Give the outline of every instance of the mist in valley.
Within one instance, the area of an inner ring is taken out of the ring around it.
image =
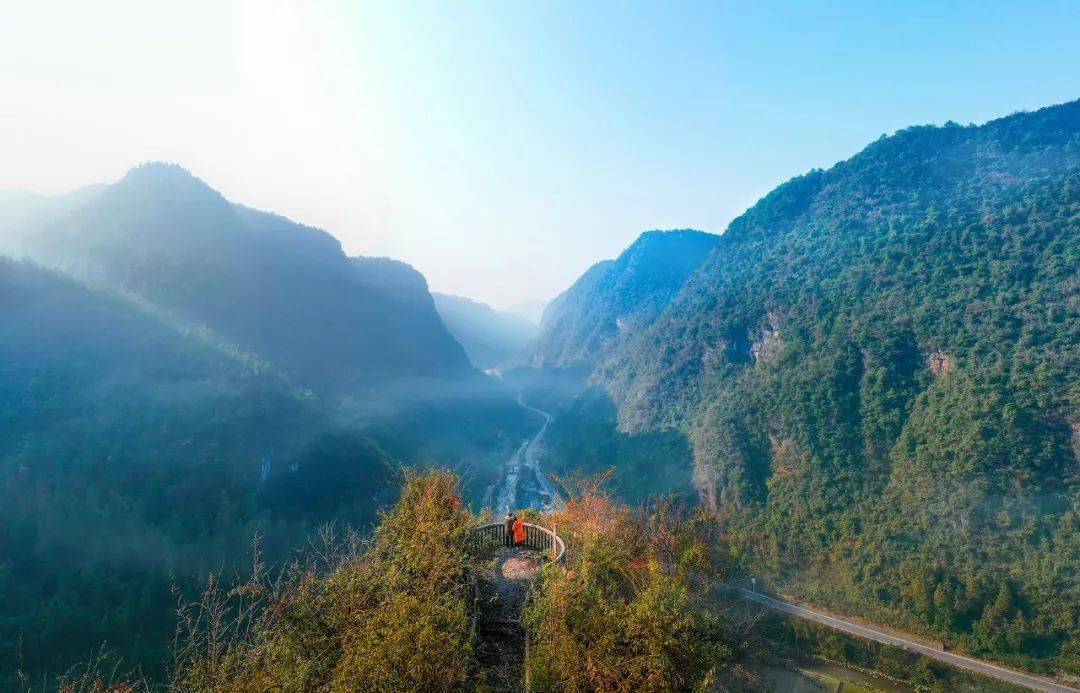
[[[847,684],[886,690],[1074,690],[1080,681],[1080,108],[1074,86],[1080,16],[1072,6],[798,8],[790,5],[647,7],[401,3],[193,3],[173,9],[112,0],[88,8],[62,2],[14,6],[0,25],[0,84],[9,100],[0,134],[0,690],[188,690],[435,690],[761,690]],[[516,545],[510,512],[531,527]]]

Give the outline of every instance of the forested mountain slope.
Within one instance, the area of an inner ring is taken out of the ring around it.
[[[0,190],[0,253],[11,256],[20,256],[25,251],[22,247],[25,237],[32,234],[43,226],[84,205],[102,192],[108,186],[100,185],[90,185],[64,194],[56,195],[46,195],[16,190]]]
[[[183,587],[209,569],[231,568],[247,562],[253,535],[261,533],[266,557],[281,557],[305,537],[316,523],[342,517],[363,526],[394,493],[393,466],[388,456],[363,433],[342,427],[279,376],[238,355],[227,355],[195,334],[185,336],[124,300],[106,296],[41,268],[0,258],[0,525],[0,641],[13,646],[0,648],[0,687],[16,687],[11,677],[19,666],[36,674],[80,661],[105,641],[131,665],[161,663],[173,624],[175,597],[169,590],[170,575]]]
[[[0,201],[2,247],[67,271],[68,275],[0,257],[0,643],[23,643],[24,667],[32,676],[80,661],[104,641],[131,665],[160,666],[174,621],[176,600],[168,582],[189,588],[210,569],[230,570],[249,559],[252,537],[261,536],[263,557],[270,564],[283,560],[322,523],[332,519],[365,527],[394,492],[393,478],[401,464],[454,466],[470,476],[467,491],[479,496],[497,471],[497,465],[535,423],[506,389],[475,370],[440,320],[422,274],[388,258],[348,258],[330,234],[231,203],[177,166],[140,166],[118,184],[59,198],[13,197]],[[0,689],[12,687],[20,650],[0,647]]]
[[[547,437],[544,469],[561,476],[612,473],[612,484],[626,501],[639,502],[657,493],[687,494],[692,490],[690,452],[685,437],[675,431],[638,431],[633,436],[617,430],[617,409],[604,389],[590,386],[590,377],[596,365],[629,344],[652,323],[719,241],[718,236],[694,230],[646,231],[616,258],[595,263],[570,287],[547,305],[527,366],[509,370],[505,377],[520,386],[527,401],[555,415]]]
[[[595,363],[624,339],[651,323],[666,303],[672,298],[717,242],[719,236],[692,230],[652,231],[643,234],[615,260],[602,261],[591,268],[570,288],[551,302],[544,311],[534,363],[562,367],[582,362]]]
[[[1080,101],[973,126],[913,127],[881,139],[828,171],[814,171],[780,186],[731,224],[716,248],[654,324],[609,359],[600,375],[618,403],[621,426],[629,432],[677,427],[692,440],[696,486],[709,505],[726,518],[730,533],[748,563],[804,595],[931,632],[984,655],[1022,657],[1080,672],[1080,317]]]
[[[519,356],[525,351],[538,332],[536,325],[517,315],[495,310],[490,306],[464,297],[435,293],[433,297],[439,314],[450,333],[461,343],[473,364],[482,370],[505,364],[509,359]]]
[[[335,238],[320,230],[300,225],[282,217],[234,205],[182,168],[165,164],[145,164],[68,214],[9,233],[21,237],[21,248],[37,261],[64,269],[78,278],[145,300],[175,322],[210,329],[220,341],[256,355],[300,385],[325,393],[342,394],[396,377],[468,378],[472,370],[462,349],[445,330],[428,296],[426,301],[405,300],[399,291],[417,287],[400,287],[378,262],[349,261]]]

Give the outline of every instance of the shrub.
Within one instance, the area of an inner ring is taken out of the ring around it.
[[[551,517],[570,546],[565,565],[546,572],[525,613],[529,637],[526,665],[527,675],[534,690],[689,690],[709,688],[731,671],[724,666],[735,661],[738,638],[715,613],[709,592],[716,567],[709,550],[712,524],[701,517],[691,517],[664,501],[638,513],[612,502],[598,485],[592,485]]]
[[[268,581],[258,562],[249,583],[225,593],[212,578],[201,601],[183,609],[172,686],[183,691],[339,690],[437,691],[464,689],[473,672],[467,600],[468,588],[464,578],[464,540],[474,520],[461,506],[457,477],[448,472],[434,471],[408,477],[400,500],[392,510],[383,514],[373,540],[364,542],[351,532],[339,541],[331,531],[324,532],[322,546],[304,563],[293,563],[277,581]]]

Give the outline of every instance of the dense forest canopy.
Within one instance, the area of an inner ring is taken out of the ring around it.
[[[608,358],[597,376],[618,403],[620,425],[629,433],[674,428],[687,436],[693,448],[695,485],[705,502],[723,518],[747,566],[770,573],[779,583],[808,597],[935,634],[980,654],[1080,672],[1080,477],[1078,470],[1080,403],[1080,101],[973,126],[913,127],[881,139],[828,171],[813,171],[780,186],[731,224],[714,249],[655,322]]]
[[[86,657],[90,649],[107,640],[115,651],[152,669],[161,659],[172,628],[175,599],[169,588],[169,574],[183,584],[208,570],[235,565],[257,532],[263,535],[269,555],[285,555],[306,537],[316,523],[343,516],[361,527],[374,519],[377,507],[393,498],[395,462],[363,431],[336,423],[323,408],[286,385],[284,379],[190,337],[186,338],[120,299],[101,296],[72,281],[35,266],[0,260],[0,502],[0,633],[3,676],[14,676],[21,641],[24,668],[32,673],[69,665]]]

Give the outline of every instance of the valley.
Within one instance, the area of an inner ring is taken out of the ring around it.
[[[283,562],[327,521],[368,530],[382,508],[394,501],[404,468],[462,459],[486,487],[507,452],[505,442],[534,435],[535,416],[518,405],[512,392],[477,370],[442,323],[423,276],[407,265],[387,258],[348,257],[329,233],[231,203],[178,165],[148,164],[133,170],[117,184],[94,187],[76,198],[38,198],[24,213],[0,215],[20,222],[0,227],[0,248],[21,259],[0,257],[0,622],[0,643],[24,643],[24,650],[0,647],[0,689],[14,688],[19,665],[37,673],[68,667],[107,640],[114,651],[155,678],[163,676],[177,596],[191,594],[210,571],[236,572],[247,565],[256,539],[267,562]]]
[[[520,395],[517,401],[522,408],[542,417],[543,423],[538,431],[519,446],[502,467],[499,478],[485,493],[482,505],[490,508],[500,517],[511,510],[532,509],[546,512],[559,507],[562,501],[558,493],[541,468],[545,451],[545,437],[553,420],[552,415],[527,403]]]
[[[470,595],[463,540],[483,509],[542,517],[567,528],[569,569],[545,569],[520,624],[535,645],[521,666],[538,680],[602,690],[623,679],[753,690],[768,659],[765,632],[797,658],[807,652],[885,674],[918,690],[944,689],[960,680],[950,666],[1040,690],[1067,690],[1080,662],[1080,100],[971,125],[913,126],[881,138],[828,169],[813,169],[774,188],[717,234],[690,229],[646,230],[614,257],[595,262],[545,306],[538,325],[462,296],[432,292],[421,271],[392,258],[349,255],[332,234],[230,200],[173,163],[141,164],[116,182],[57,197],[0,195],[0,619],[0,639],[25,649],[0,649],[0,688],[61,668],[104,641],[158,682],[166,677],[178,595],[194,604],[219,575],[290,567],[298,614],[284,601],[260,613],[268,629],[222,648],[259,655],[213,673],[224,687],[247,677],[313,677],[300,690],[389,676],[364,648],[406,658],[417,640],[451,666],[404,672],[402,683],[428,675],[460,688],[483,678],[469,650]],[[829,627],[824,635],[803,625],[766,625],[709,592],[710,586],[749,575],[761,577],[792,601],[743,592],[753,603]],[[351,546],[299,568],[296,550],[330,527],[345,527]],[[328,635],[318,656],[291,640],[294,627]],[[185,665],[194,680],[218,658],[205,652]],[[826,610],[858,616],[882,628],[834,618]],[[422,535],[409,523],[414,514],[429,524]],[[346,626],[363,619],[363,642]],[[336,603],[343,583],[354,602]],[[679,652],[653,643],[678,639]]]

